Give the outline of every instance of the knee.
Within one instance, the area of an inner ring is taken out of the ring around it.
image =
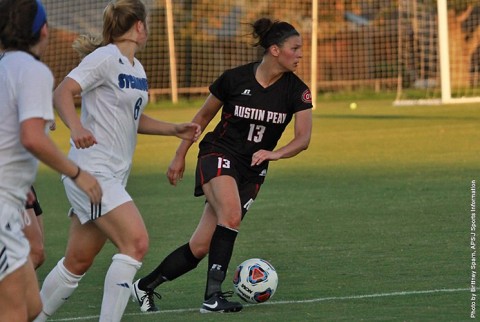
[[[202,243],[203,244],[197,243],[193,243],[195,242],[190,241],[190,248],[194,257],[200,260],[204,258],[208,253],[209,252],[210,244],[206,244]]]
[[[149,240],[148,236],[144,236],[140,238],[139,238],[135,244],[135,249],[136,257],[133,257],[140,261],[143,259],[147,252],[149,247]]]
[[[149,239],[147,234],[143,235],[141,235],[136,237],[132,240],[126,246],[119,249],[120,253],[122,253],[128,255],[136,260],[141,261],[142,261],[148,250],[149,246]]]
[[[241,222],[242,214],[241,209],[232,210],[233,210],[228,211],[226,216],[222,216],[218,221],[218,224],[226,227],[231,229],[238,230],[240,226]]]
[[[89,256],[83,256],[80,254],[67,254],[65,257],[63,265],[70,272],[77,275],[82,275],[86,273],[93,263],[94,259],[94,256],[93,258]]]

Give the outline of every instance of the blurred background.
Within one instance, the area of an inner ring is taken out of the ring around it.
[[[480,98],[480,5],[478,0],[286,0],[143,0],[149,9],[150,38],[146,48],[139,56],[147,72],[152,101],[164,96],[173,99],[183,96],[208,93],[208,85],[226,69],[261,58],[262,51],[251,46],[250,24],[261,17],[291,22],[302,35],[304,57],[297,74],[318,93],[367,90],[376,93],[390,91],[395,94],[395,102],[405,102],[440,98],[445,88],[449,89],[453,98]],[[53,69],[57,83],[80,61],[70,46],[79,33],[101,33],[103,9],[109,1],[87,0],[43,0],[47,9],[51,38],[50,46],[43,60]],[[447,40],[448,47],[446,67],[441,67],[439,43]],[[445,8],[446,32],[439,31],[442,21],[438,11]],[[441,69],[448,70],[446,87],[442,88]]]

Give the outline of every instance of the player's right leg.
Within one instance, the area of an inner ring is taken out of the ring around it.
[[[29,241],[30,245],[30,257],[35,269],[41,266],[45,260],[44,241],[43,235],[43,231],[41,225],[41,215],[37,216],[34,211],[34,210],[30,208],[25,210],[25,215],[29,217],[29,222],[25,224],[25,226],[23,230],[26,237]]]
[[[22,321],[31,320],[38,315],[41,309],[41,303],[38,288],[38,281],[32,264],[29,258],[29,244],[22,231],[23,222],[23,210],[18,209],[1,199],[0,204],[0,312],[0,321]]]
[[[46,321],[46,319],[52,315],[65,303],[75,290],[84,274],[92,264],[95,257],[103,247],[107,239],[92,221],[82,225],[77,216],[73,214],[71,217],[71,224],[69,234],[69,238],[65,255],[50,272],[44,280],[40,294],[43,302],[43,309],[41,314],[37,317],[36,322]]]
[[[96,224],[118,249],[118,253],[114,255],[106,276],[104,286],[104,292],[102,302],[101,312],[99,321],[120,321],[131,294],[132,282],[137,271],[141,266],[141,262],[148,249],[148,234],[143,220],[139,211],[133,201],[128,201],[109,211],[106,215],[101,217],[96,220]]]
[[[154,291],[158,286],[167,281],[171,281],[183,275],[196,268],[200,261],[208,254],[211,238],[217,224],[216,216],[207,202],[203,214],[189,242],[179,247],[166,256],[158,266],[151,273],[135,282],[132,287],[132,300],[138,303],[142,312],[147,312],[158,311],[158,307],[155,305],[154,298],[161,298],[159,294]]]
[[[29,261],[8,275],[0,281],[0,307],[2,308],[0,311],[0,321],[31,321],[40,313],[42,305],[40,298],[38,295],[38,282],[31,261]]]
[[[30,257],[32,261],[34,268],[36,269],[44,263],[45,259],[44,242],[43,219],[43,211],[39,202],[37,195],[33,186],[31,188],[31,195],[36,199],[30,202],[32,203],[27,202],[26,208],[25,210],[27,218],[25,218],[25,225],[23,231],[30,244]]]
[[[217,223],[210,242],[207,279],[204,301],[200,311],[202,313],[217,312],[238,312],[243,308],[242,304],[238,302],[230,302],[226,298],[231,296],[231,292],[222,292],[221,285],[225,279],[228,267],[233,251],[234,245],[242,217],[241,203],[236,180],[232,176],[226,175],[213,178],[202,186],[203,191],[217,219]]]

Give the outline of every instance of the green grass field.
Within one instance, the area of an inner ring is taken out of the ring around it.
[[[471,279],[470,210],[472,180],[479,180],[480,113],[478,105],[461,105],[422,107],[392,107],[391,100],[357,100],[358,108],[352,112],[347,101],[320,100],[314,115],[314,129],[309,149],[296,157],[272,163],[266,182],[242,225],[229,271],[231,276],[235,266],[247,258],[260,257],[269,260],[279,272],[279,289],[267,304],[245,307],[241,313],[229,315],[201,315],[198,310],[203,298],[206,261],[202,262],[197,270],[157,289],[164,297],[159,303],[162,312],[141,315],[135,303],[129,303],[123,321],[466,321],[470,319],[472,301],[469,288]],[[128,188],[142,213],[150,233],[150,249],[138,276],[146,274],[171,250],[188,239],[196,224],[203,206],[203,199],[193,197],[193,176],[197,149],[193,147],[188,157],[186,175],[180,186],[173,188],[168,184],[164,174],[178,143],[175,138],[140,136]],[[63,254],[68,233],[67,202],[58,175],[42,166],[36,185],[45,213],[47,262],[38,271],[40,282]],[[104,276],[116,249],[111,245],[106,246],[68,303],[57,312],[52,321],[96,321],[100,310]],[[165,120],[177,122],[190,120],[200,103],[196,102],[186,107],[156,106],[146,110],[148,114]],[[66,150],[69,133],[59,123],[59,129],[51,135]],[[286,143],[293,135],[289,126],[280,144]],[[233,289],[229,278],[223,290]]]

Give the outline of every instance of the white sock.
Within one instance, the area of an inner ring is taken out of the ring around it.
[[[117,254],[113,256],[111,264],[105,278],[103,298],[99,322],[109,322],[120,321],[122,317],[131,293],[131,285],[134,277],[139,268],[141,267],[142,263],[125,254]]]
[[[43,304],[43,308],[41,314],[33,321],[37,322],[41,322],[45,321],[59,309],[68,299],[77,287],[79,282],[83,276],[74,274],[68,271],[63,264],[65,258],[62,258],[46,277],[43,283],[40,293]]]

